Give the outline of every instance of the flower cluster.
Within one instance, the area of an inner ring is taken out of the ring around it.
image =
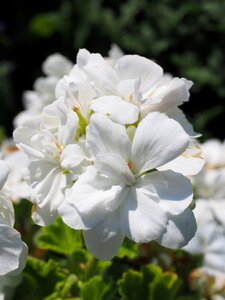
[[[14,139],[17,147],[27,155],[29,161],[26,174],[29,184],[28,200],[33,203],[33,220],[38,224],[43,226],[51,223],[60,215],[65,223],[76,230],[82,230],[86,246],[97,258],[108,260],[115,256],[125,237],[139,243],[146,243],[154,240],[165,247],[176,248],[185,246],[194,235],[196,230],[195,218],[189,206],[192,201],[192,186],[187,176],[198,174],[203,165],[200,149],[195,139],[197,135],[181,110],[179,106],[189,100],[189,89],[193,83],[183,78],[175,78],[164,74],[162,68],[154,62],[138,55],[123,55],[117,52],[112,60],[105,59],[99,54],[93,54],[84,49],[78,52],[76,65],[72,66],[68,60],[58,55],[52,57],[45,62],[44,69],[48,77],[35,84],[36,91],[29,94],[29,107],[24,114],[17,117],[15,123],[17,127],[14,133]]]

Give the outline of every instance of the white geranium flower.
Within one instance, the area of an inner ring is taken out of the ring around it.
[[[188,207],[192,200],[192,191],[189,179],[180,174],[169,171],[158,172],[157,168],[176,158],[187,149],[189,137],[177,122],[160,113],[154,112],[144,118],[138,126],[134,134],[133,140],[130,139],[124,126],[114,123],[102,114],[94,114],[91,118],[91,122],[87,129],[87,146],[94,160],[94,164],[79,178],[68,193],[66,201],[59,207],[59,212],[65,223],[76,229],[83,229],[84,238],[87,248],[97,257],[101,259],[111,259],[116,253],[123,241],[125,236],[138,243],[143,243],[155,240],[165,246],[174,248],[184,246],[192,237],[196,229],[195,219],[191,211]]]
[[[23,269],[25,265],[27,253],[27,246],[21,241],[21,237],[19,233],[13,228],[14,224],[14,210],[11,202],[6,198],[5,194],[1,190],[0,194],[0,246],[1,244],[0,251],[0,282],[1,280],[1,276],[8,274],[12,275],[16,275],[20,273]],[[5,162],[0,161],[0,191],[3,187],[6,182],[9,170]]]
[[[72,63],[65,57],[60,54],[56,53],[56,54],[51,55],[43,62],[42,69],[46,77],[42,77],[37,79],[34,84],[34,91],[26,91],[23,95],[23,99],[25,110],[21,112],[16,116],[14,120],[14,125],[16,129],[20,124],[40,114],[44,107],[54,102],[55,100],[55,88],[58,81],[62,77],[70,72],[72,68]]]
[[[192,127],[185,117],[183,113],[177,106],[188,100],[191,83],[184,79],[174,78],[169,75],[164,75],[161,67],[152,61],[140,56],[134,55],[118,55],[114,63],[109,65],[108,60],[103,58],[100,54],[91,54],[85,49],[79,51],[77,58],[77,63],[73,68],[69,75],[60,80],[56,87],[56,98],[64,101],[69,108],[77,111],[84,122],[89,123],[91,112],[94,111],[105,115],[116,123],[123,124],[132,124],[136,122],[152,111],[159,111],[163,112],[180,123],[187,133],[192,137],[197,136]],[[178,159],[163,168],[179,172],[185,175],[194,175],[198,173],[202,167],[204,162],[201,156],[196,142],[191,141],[188,150]]]
[[[32,190],[32,197],[29,199],[34,203],[33,216],[34,221],[40,225],[46,225],[52,222],[58,214],[57,210],[59,206],[64,200],[64,189],[75,180],[82,171],[82,164],[87,162],[87,154],[82,140],[75,142],[75,140],[79,124],[79,120],[75,112],[66,108],[61,102],[55,102],[44,109],[41,117],[26,122],[14,132],[14,138],[18,147],[26,153],[31,161],[28,166],[29,174],[29,180]]]

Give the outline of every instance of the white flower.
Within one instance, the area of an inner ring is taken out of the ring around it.
[[[14,224],[14,210],[11,202],[6,197],[2,191],[0,193],[0,246],[1,244],[0,251],[0,277],[7,274],[12,275],[16,275],[20,273],[23,269],[25,265],[27,253],[27,246],[21,241],[21,237],[19,233],[13,228]],[[5,162],[0,161],[0,190],[2,189],[7,179],[8,174],[9,170]]]
[[[125,55],[118,59],[115,67],[109,65],[100,54],[90,54],[87,50],[83,49],[78,52],[77,59],[76,72],[71,71],[70,75],[75,80],[86,80],[91,82],[96,91],[97,95],[101,99],[96,99],[91,107],[94,111],[104,113],[108,115],[114,120],[115,110],[119,113],[124,110],[124,105],[132,111],[133,106],[137,106],[142,118],[152,111],[158,111],[171,114],[174,109],[178,114],[177,106],[189,100],[189,90],[192,83],[182,78],[173,78],[169,75],[163,75],[163,71],[161,67],[154,62],[138,55]],[[183,114],[179,114],[179,120],[190,132],[190,125]],[[106,100],[108,104],[103,109],[102,106]],[[192,129],[191,135],[195,135]],[[133,122],[136,121],[134,116]]]
[[[56,98],[64,102],[69,108],[77,111],[83,120],[88,123],[92,111],[103,114],[115,122],[123,125],[136,123],[150,112],[155,111],[163,112],[180,123],[187,133],[192,137],[197,136],[192,127],[185,117],[182,111],[177,107],[189,99],[189,90],[191,83],[185,79],[173,78],[169,75],[164,75],[161,67],[152,61],[137,55],[118,55],[114,63],[109,65],[107,60],[103,58],[100,54],[90,54],[87,50],[81,49],[77,56],[77,63],[73,68],[69,75],[60,80],[56,87]],[[198,173],[202,167],[204,162],[201,156],[201,152],[196,142],[191,139],[189,147],[185,153],[176,160],[168,165],[164,166],[164,170],[170,169],[185,175],[194,175]]]
[[[28,168],[28,174],[30,185],[32,190],[32,194],[29,200],[34,203],[33,212],[33,218],[36,223],[40,225],[46,225],[52,222],[58,215],[57,211],[58,207],[64,200],[64,189],[74,181],[82,171],[82,164],[87,162],[87,157],[82,140],[75,142],[76,135],[79,125],[79,120],[75,112],[66,108],[62,102],[55,102],[44,109],[40,117],[26,122],[14,132],[14,138],[18,147],[26,153],[30,160]]]
[[[91,118],[91,122],[87,129],[87,146],[94,160],[94,165],[89,167],[85,173],[81,175],[68,193],[66,201],[59,207],[59,212],[65,223],[76,229],[83,229],[84,238],[87,248],[97,257],[101,259],[110,259],[115,255],[125,236],[134,241],[140,243],[156,240],[163,245],[174,248],[184,246],[192,237],[196,229],[195,220],[191,211],[188,207],[192,199],[192,192],[191,185],[188,179],[182,175],[171,171],[158,172],[156,169],[174,159],[184,152],[189,142],[189,137],[178,123],[162,114],[154,112],[145,117],[138,126],[134,134],[133,140],[130,140],[125,127],[111,121],[102,114],[94,114]]]

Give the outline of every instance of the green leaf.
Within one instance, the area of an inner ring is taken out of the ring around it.
[[[45,298],[45,300],[56,300],[67,299],[72,293],[73,292],[72,289],[75,285],[76,284],[78,279],[76,275],[72,274],[65,279],[66,280],[60,281],[58,282],[54,291],[51,295]],[[71,299],[71,297],[68,298]]]
[[[124,273],[122,279],[121,278],[118,282],[119,289],[119,293],[122,297],[121,300],[127,300],[146,299],[144,296],[142,277],[142,274],[139,272],[132,270],[128,270],[128,271]]]
[[[104,278],[100,276],[95,276],[88,281],[82,285],[81,292],[81,296],[82,300],[108,300],[113,299],[114,293],[115,291],[113,282],[110,279]]]
[[[16,295],[15,299],[22,300],[37,300],[44,299],[53,292],[58,282],[66,279],[67,275],[66,271],[61,269],[58,263],[52,260],[50,260],[47,262],[37,259],[33,257],[28,257],[27,265],[23,273],[23,281],[17,290],[15,295]],[[23,292],[26,291],[26,293]]]
[[[68,255],[68,256],[72,254],[76,249],[80,249],[80,248],[82,244],[81,233],[72,229],[63,223],[63,222],[59,217],[54,223],[48,226],[44,227],[41,228],[36,237],[36,243],[39,248],[52,251],[57,253],[59,254]]]
[[[157,278],[149,285],[150,291],[149,291],[151,300],[173,300],[176,295],[179,285],[180,287],[180,282],[177,275],[176,274],[167,272],[167,273],[162,274],[161,276],[157,276]]]
[[[119,293],[122,297],[122,300],[134,300],[138,299],[147,300],[170,300],[174,299],[178,289],[180,283],[176,274],[167,272],[163,273],[160,267],[152,265],[146,265],[139,271],[129,270],[123,274],[123,278],[118,281]]]
[[[128,257],[129,259],[133,259],[138,256],[138,252],[139,246],[138,244],[130,240],[126,239],[125,240],[122,246],[119,250],[117,256],[120,258]]]
[[[76,250],[72,255],[68,257],[67,262],[67,266],[71,272],[79,275],[79,280],[86,281],[96,275],[102,274],[106,272],[107,269],[111,266],[112,262],[113,261],[102,261],[97,259],[90,253],[85,249],[79,249],[81,250]]]

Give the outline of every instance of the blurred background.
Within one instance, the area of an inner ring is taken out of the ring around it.
[[[38,1],[12,0],[5,1],[0,13],[0,124],[9,136],[12,131],[12,119],[22,108],[22,95],[23,91],[32,89],[33,82],[37,77],[42,75],[41,64],[48,55],[59,52],[75,62],[78,49],[84,47],[93,52],[99,52],[106,57],[112,44],[116,44],[127,54],[139,54],[154,60],[162,66],[166,72],[170,73],[174,76],[185,77],[193,81],[194,85],[191,90],[191,99],[182,108],[197,131],[203,133],[202,141],[212,137],[220,138],[222,141],[225,137],[225,130],[223,124],[225,116],[225,0],[162,0],[158,1],[138,0],[70,0]]]

